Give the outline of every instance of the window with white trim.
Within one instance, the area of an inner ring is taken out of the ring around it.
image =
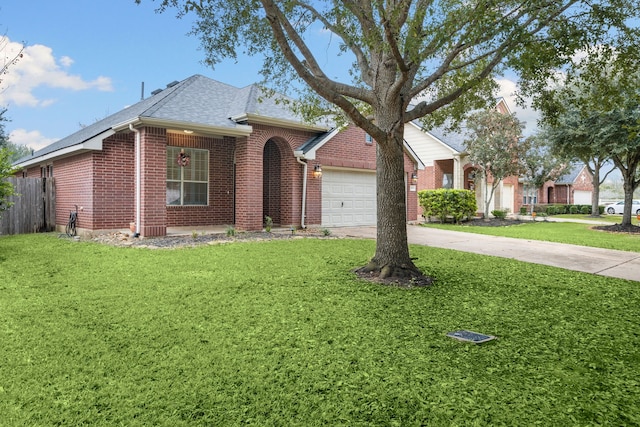
[[[208,150],[168,146],[166,164],[167,170],[166,193],[166,204],[174,206],[197,205],[208,205],[208,199],[209,154]]]

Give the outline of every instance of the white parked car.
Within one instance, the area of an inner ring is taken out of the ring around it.
[[[607,214],[623,214],[625,204],[623,200],[618,202],[606,205],[605,210]],[[640,200],[633,200],[632,204],[633,202],[631,213],[633,215],[640,215]]]

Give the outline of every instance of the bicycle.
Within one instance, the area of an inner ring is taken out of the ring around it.
[[[67,235],[67,236],[72,237],[76,236],[77,232],[76,227],[77,223],[78,211],[78,207],[79,206],[75,205],[75,211],[71,211],[70,213],[69,220],[66,226],[65,231]]]

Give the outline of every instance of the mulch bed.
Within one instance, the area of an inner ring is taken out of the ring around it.
[[[621,233],[640,234],[640,226],[633,225],[629,225],[623,226],[620,224],[615,224],[611,225],[606,225],[596,226],[592,227],[593,229],[603,231],[617,233]]]
[[[470,221],[464,222],[463,225],[475,226],[484,227],[499,227],[517,225],[529,222],[532,222],[518,219],[505,219],[491,218],[487,220],[478,218],[480,219],[474,219]]]
[[[327,236],[319,230],[297,230],[293,233],[289,232],[236,232],[235,236],[229,236],[225,233],[217,233],[171,236],[154,237],[144,238],[137,238],[127,233],[118,232],[114,233],[101,234],[91,239],[91,240],[99,243],[120,246],[141,247],[155,249],[169,249],[185,247],[194,247],[209,244],[220,244],[238,241],[253,241],[290,239],[294,239],[308,237],[326,238],[332,236]]]

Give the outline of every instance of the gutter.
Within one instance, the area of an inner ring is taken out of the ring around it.
[[[102,141],[116,132],[109,129],[93,137],[78,144],[49,152],[45,154],[39,155],[37,153],[33,156],[15,165],[20,168],[23,168],[39,164],[48,160],[60,158],[78,154],[78,153],[90,151],[102,151]]]
[[[134,128],[132,124],[129,124],[129,129],[135,133],[135,232],[134,237],[140,237],[141,206],[141,150],[140,131]]]
[[[138,117],[116,124],[111,128],[116,132],[130,128],[129,125],[137,126],[141,125],[157,127],[162,127],[168,129],[182,130],[187,129],[207,135],[212,135],[235,136],[241,137],[250,135],[252,131],[252,127],[247,125],[235,124],[234,127],[216,126],[212,126],[188,122],[146,117]]]
[[[307,162],[303,161],[298,155],[296,158],[297,162],[303,165],[303,182],[302,197],[301,220],[301,228],[306,229],[305,219],[306,213],[306,198],[307,176],[308,166]]]

